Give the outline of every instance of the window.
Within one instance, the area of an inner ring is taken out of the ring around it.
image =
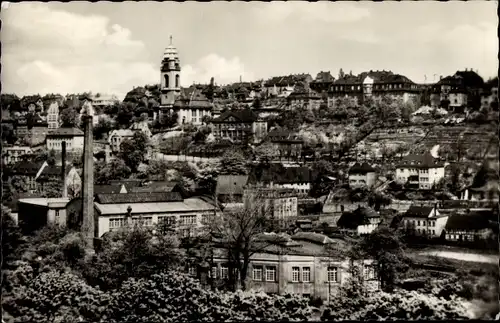
[[[298,267],[293,267],[292,270],[292,282],[299,282],[300,276],[300,268]]]
[[[375,279],[376,275],[375,269],[374,266],[369,265],[365,265],[364,268],[364,279],[367,280],[371,280]]]
[[[178,88],[180,83],[180,78],[178,74],[175,76],[175,87]]]
[[[270,281],[272,282],[276,281],[276,267],[266,267],[266,281]]]
[[[176,217],[174,216],[162,216],[158,218],[158,222],[161,224],[174,225],[176,221]]]
[[[327,270],[327,278],[328,282],[338,282],[338,268],[336,267],[328,267]]]
[[[253,271],[253,280],[256,281],[262,281],[262,276],[263,270],[262,266],[254,266]]]
[[[208,274],[209,278],[211,278],[216,279],[217,277],[217,266],[212,266],[211,269]]]
[[[165,83],[165,87],[168,87],[166,88],[170,87],[169,81],[169,77],[166,73],[164,76]]]
[[[60,211],[59,210],[55,210],[55,217],[58,218],[59,217],[59,213]]]
[[[196,224],[196,215],[185,215],[180,217],[180,221],[181,225],[189,225]]]
[[[302,270],[302,281],[305,282],[310,282],[311,276],[311,271],[310,267],[303,267]]]
[[[226,266],[222,266],[221,269],[221,273],[220,275],[221,279],[227,279],[228,277],[228,267]]]
[[[125,219],[123,218],[111,218],[113,219],[109,219],[109,228],[112,229],[122,227],[125,225]]]
[[[417,221],[417,226],[420,226],[420,220]]]

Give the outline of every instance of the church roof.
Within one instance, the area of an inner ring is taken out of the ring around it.
[[[180,96],[176,100],[173,107],[180,108],[213,108],[213,105],[208,99],[202,92],[202,89],[192,86],[188,88],[182,88]]]

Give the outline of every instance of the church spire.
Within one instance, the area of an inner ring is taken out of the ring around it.
[[[173,39],[172,35],[170,35],[170,45],[172,45],[172,39]]]

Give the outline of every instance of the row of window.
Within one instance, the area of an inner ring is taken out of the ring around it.
[[[414,220],[405,220],[410,224],[416,224],[416,226],[424,226],[435,227],[436,221],[434,220]]]
[[[474,235],[472,234],[446,234],[446,239],[449,240],[460,240],[462,239],[464,241],[474,241]]]
[[[375,89],[401,89],[403,88],[403,84],[387,84],[379,85],[381,84],[377,84],[372,87]],[[332,87],[332,91],[334,88],[336,91],[343,90],[361,90],[361,86],[359,85],[353,85],[349,86],[336,86]],[[363,86],[365,90],[371,92],[371,90],[372,86],[368,85]],[[412,89],[417,88],[413,85],[410,85]]]

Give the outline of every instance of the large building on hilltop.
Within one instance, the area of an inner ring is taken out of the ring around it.
[[[405,76],[388,71],[371,71],[365,72],[358,75],[349,74],[343,75],[343,77],[338,79],[330,86],[329,95],[330,101],[334,101],[338,98],[348,98],[353,99],[356,105],[362,104],[365,100],[369,99],[377,101],[386,96],[395,100],[400,100],[404,103],[413,102],[418,105],[419,96],[420,90],[418,85]]]
[[[457,71],[454,75],[443,78],[432,87],[430,99],[431,106],[436,107],[441,107],[455,111],[455,109],[459,111],[466,107],[479,108],[481,104],[480,94],[484,86],[484,80],[475,72],[471,69],[465,69],[465,71]]]
[[[177,49],[172,43],[172,37],[170,37],[170,44],[165,50],[161,64],[160,99],[160,104],[155,113],[153,118],[161,120],[164,114],[177,113],[177,124],[191,123],[196,125],[200,125],[204,116],[211,116],[213,105],[202,92],[202,91],[195,86],[187,89],[181,89],[180,76],[181,70],[179,56]]]

